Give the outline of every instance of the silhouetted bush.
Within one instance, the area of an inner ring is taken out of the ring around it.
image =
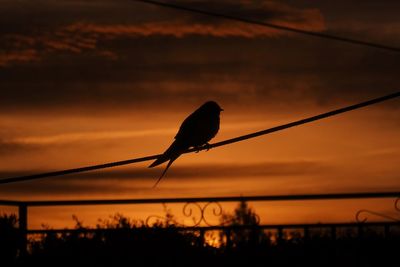
[[[178,231],[170,218],[165,221],[158,221],[152,226],[146,226],[143,222],[131,220],[118,213],[109,219],[100,221],[95,230],[89,233],[84,232],[85,228],[82,223],[76,219],[76,226],[74,232],[62,234],[46,234],[41,240],[36,242],[32,247],[31,261],[36,264],[50,266],[57,262],[57,266],[74,266],[78,265],[93,266],[120,266],[124,265],[137,266],[145,266],[178,265],[187,260],[203,257],[203,252],[207,249],[201,241],[199,236],[192,232]],[[63,258],[62,262],[58,261]]]
[[[262,245],[270,244],[271,240],[271,236],[266,235],[263,230],[259,226],[259,217],[253,209],[249,207],[246,201],[241,201],[236,209],[235,209],[233,214],[223,214],[221,218],[221,223],[232,227],[232,230],[229,231],[228,236],[225,231],[221,234],[229,239],[230,245],[233,248],[239,248],[243,249],[246,247],[254,247]],[[240,229],[240,226],[251,226],[245,229]]]
[[[1,262],[0,266],[118,266],[262,266],[383,266],[398,266],[397,255],[400,248],[400,232],[391,231],[389,236],[385,235],[373,228],[364,227],[362,233],[356,228],[344,230],[334,240],[329,232],[323,229],[313,229],[304,239],[304,232],[295,230],[285,231],[282,239],[278,240],[277,233],[261,229],[256,212],[242,201],[232,214],[225,214],[223,219],[230,231],[230,244],[222,242],[220,247],[210,247],[197,230],[186,230],[179,227],[172,214],[167,213],[164,220],[159,220],[149,226],[144,221],[136,221],[119,214],[98,222],[95,229],[87,229],[81,221],[74,217],[76,223],[74,231],[66,231],[62,233],[51,232],[49,228],[47,233],[39,237],[31,237],[29,255],[23,259],[18,256],[18,239],[17,220],[15,215],[0,217]],[[220,236],[223,240],[226,233],[222,232]],[[243,230],[242,226],[250,227]]]
[[[4,214],[0,216],[0,260],[1,258],[0,266],[5,266],[14,264],[16,260],[18,252],[19,233],[17,228],[18,220],[15,214],[8,215]]]

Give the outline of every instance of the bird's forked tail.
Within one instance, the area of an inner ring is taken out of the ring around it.
[[[153,188],[157,186],[157,185],[166,173],[169,168],[174,161],[181,155],[184,150],[183,148],[182,150],[182,144],[181,144],[175,140],[168,149],[153,162],[149,167],[150,168],[154,167],[163,163],[169,160],[169,161],[166,167],[157,181],[154,185]]]
[[[155,160],[152,164],[147,167],[151,168],[157,166],[169,160],[174,158],[174,160],[182,153],[181,150],[182,150],[181,147],[180,143],[175,140],[166,151]]]
[[[155,160],[152,164],[147,167],[150,168],[151,168],[159,165],[169,160],[170,159],[169,156],[164,153],[165,154],[163,154]]]
[[[153,186],[153,188],[155,188],[164,176],[171,165],[176,158],[175,159],[171,159],[168,163],[166,167],[156,182]]]

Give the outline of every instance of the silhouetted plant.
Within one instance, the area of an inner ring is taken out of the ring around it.
[[[257,213],[243,201],[238,206],[232,214],[224,214],[223,219],[230,232],[231,247],[223,246],[219,248],[207,246],[199,233],[200,229],[190,230],[183,229],[175,225],[175,219],[171,212],[165,207],[165,212],[171,213],[149,227],[142,221],[135,220],[118,213],[104,220],[99,220],[95,229],[90,230],[83,222],[74,215],[75,227],[73,232],[57,233],[53,232],[45,234],[41,239],[31,240],[31,255],[20,266],[108,266],[248,266],[363,266],[398,266],[393,264],[399,248],[399,235],[391,230],[391,236],[378,235],[373,229],[365,229],[362,240],[356,236],[357,231],[352,235],[338,235],[336,240],[331,239],[320,229],[314,232],[306,242],[301,240],[302,236],[298,230],[284,231],[290,235],[283,242],[271,243],[271,237],[260,228]],[[6,218],[7,225],[13,225],[12,229],[16,229],[16,216]],[[0,266],[10,266],[5,263],[4,257],[0,262]],[[19,240],[17,235],[14,240]]]
[[[89,233],[83,223],[75,215],[73,218],[76,223],[74,232],[59,234],[47,234],[34,246],[32,261],[43,263],[49,264],[58,259],[64,259],[61,265],[66,266],[76,265],[78,261],[79,265],[100,266],[116,266],[128,263],[135,266],[155,266],[163,265],[163,262],[176,263],[187,260],[187,257],[199,257],[203,250],[203,243],[199,242],[200,238],[192,232],[182,231],[178,231],[174,224],[175,220],[169,210],[166,210],[167,215],[164,220],[161,220],[148,227],[141,221],[133,220],[123,215],[118,213],[105,220],[99,220],[94,230]]]
[[[0,265],[5,264],[5,266],[10,265],[16,260],[18,252],[19,233],[17,228],[18,224],[18,220],[15,214],[8,215],[4,214],[0,216],[0,258],[1,260]]]
[[[115,213],[117,214],[111,215],[108,219],[102,220],[104,219],[98,219],[98,223],[96,226],[97,229],[129,229],[137,227],[141,227],[145,226],[143,221],[134,220],[127,217],[122,214],[118,213]]]
[[[232,247],[247,246],[251,245],[252,246],[258,245],[262,243],[270,243],[270,237],[264,233],[262,229],[258,227],[259,223],[259,217],[256,213],[252,208],[248,206],[247,202],[243,200],[239,204],[235,209],[233,214],[224,213],[221,218],[221,224],[228,225],[233,227],[229,234],[226,238],[230,238],[231,245]],[[234,229],[240,226],[250,226],[245,229]],[[222,235],[226,235],[226,233],[222,233]]]
[[[146,221],[147,222],[144,222],[147,227],[174,227],[180,225],[175,218],[171,211],[167,206],[166,204],[163,204],[163,208],[165,215],[163,216],[153,215],[148,217]],[[154,220],[151,224],[152,219],[154,219]]]

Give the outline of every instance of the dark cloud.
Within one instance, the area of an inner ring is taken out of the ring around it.
[[[177,103],[181,107],[196,105],[199,99],[220,99],[227,103],[248,105],[249,103],[270,104],[278,103],[288,105],[305,100],[320,103],[324,105],[354,102],[394,91],[397,86],[397,76],[400,66],[394,56],[376,51],[361,50],[356,47],[335,46],[321,41],[319,51],[315,50],[317,43],[288,43],[284,40],[254,41],[213,41],[193,37],[182,40],[169,40],[163,43],[163,49],[159,49],[159,44],[163,42],[162,38],[132,41],[127,41],[118,48],[124,52],[124,58],[112,63],[99,59],[92,59],[87,57],[69,58],[60,57],[56,60],[50,60],[39,66],[21,66],[2,70],[0,76],[3,89],[0,93],[0,108],[3,112],[65,110],[69,112],[76,110],[89,109],[102,112],[127,109],[132,110],[148,105],[154,107],[158,101],[167,106],[177,108]]]
[[[18,5],[8,1],[6,6],[12,15],[0,16],[9,32],[4,32],[1,37],[8,41],[4,43],[6,54],[4,61],[19,63],[0,69],[0,111],[4,113],[11,112],[51,112],[68,113],[88,111],[92,113],[123,111],[137,111],[148,107],[152,109],[162,103],[165,108],[183,108],[187,105],[194,106],[208,99],[223,100],[225,105],[236,107],[252,105],[261,108],[276,104],[291,107],[296,103],[305,104],[338,105],[373,97],[396,90],[399,67],[397,58],[390,53],[356,46],[303,37],[283,36],[248,38],[239,34],[228,37],[210,33],[233,27],[225,21],[126,1],[43,1],[21,11]],[[321,20],[308,14],[321,15],[314,4],[290,1],[286,4],[280,2],[262,1],[190,1],[191,5],[258,19],[296,24],[307,23],[323,25]],[[26,29],[13,28],[14,21],[26,15],[39,19],[23,25]],[[186,27],[192,27],[195,22],[204,27],[213,26],[209,33],[196,34],[194,28],[182,34]],[[323,2],[321,6],[324,16],[332,13],[336,5]],[[357,6],[347,4],[344,16],[349,20],[350,13],[347,8],[354,10]],[[339,22],[330,16],[329,29]],[[250,35],[256,33],[248,29],[243,32]],[[364,13],[373,12],[361,6]],[[167,23],[170,27],[159,27]],[[18,46],[18,52],[11,50]]]
[[[30,151],[34,151],[39,149],[39,146],[30,144],[23,144],[18,142],[14,142],[6,140],[1,139],[1,136],[0,139],[0,157],[5,156],[10,156],[17,153],[25,152]]]
[[[111,16],[115,21],[106,23],[100,18],[84,12],[79,19],[71,8],[75,4],[81,10],[86,10],[88,2],[74,2],[67,4],[63,0],[60,4],[38,5],[27,13],[32,15],[45,14],[38,20],[46,19],[46,23],[32,23],[24,30],[14,28],[12,23],[17,19],[6,16],[2,22],[11,32],[4,32],[1,41],[5,50],[0,56],[0,66],[5,67],[18,63],[41,60],[49,54],[60,53],[72,53],[78,54],[93,50],[96,55],[112,59],[118,59],[118,54],[114,50],[101,49],[99,43],[103,41],[110,40],[154,36],[152,35],[170,36],[181,38],[187,35],[202,35],[218,37],[229,37],[229,36],[250,38],[262,36],[273,36],[285,34],[285,32],[273,30],[263,27],[204,16],[200,16],[185,12],[180,12],[180,16],[176,16],[177,11],[173,12],[169,9],[152,9],[152,12],[160,14],[171,14],[167,17],[161,16],[156,19],[151,15],[146,18],[142,15],[136,16],[138,10],[132,10],[128,17],[126,13],[116,6],[109,3],[103,6],[101,1],[94,6],[89,4],[91,8],[101,9],[108,8],[117,8],[118,16]],[[189,4],[208,10],[213,9],[249,17],[263,21],[279,23],[283,25],[319,31],[324,29],[323,19],[317,9],[304,9],[294,8],[284,4],[267,1],[254,3],[222,1],[217,4],[210,1],[193,1]],[[52,14],[61,13],[61,17],[65,19],[64,23],[52,23],[59,21],[59,17]],[[8,12],[13,13],[18,17],[20,13],[10,6]],[[125,1],[119,4],[126,6]],[[138,5],[138,3],[130,3],[130,5]],[[97,13],[103,14],[104,10]]]

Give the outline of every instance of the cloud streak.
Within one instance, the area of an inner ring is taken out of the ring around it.
[[[171,135],[175,133],[176,129],[171,128],[169,129],[155,129],[147,130],[125,131],[91,132],[79,132],[75,133],[61,134],[42,136],[35,136],[15,137],[8,140],[3,143],[15,144],[21,146],[28,145],[56,145],[74,143],[79,142],[83,142],[107,140],[131,138],[135,137],[154,136],[170,134]]]
[[[44,179],[36,181],[3,185],[0,189],[0,192],[14,193],[49,194],[58,194],[102,192],[125,192],[128,190],[141,190],[150,189],[151,186],[146,187],[147,181],[149,185],[157,178],[161,170],[157,169],[139,168],[135,167],[130,169],[83,173],[75,175]],[[283,162],[266,162],[234,164],[225,163],[217,164],[203,164],[187,166],[175,166],[168,175],[168,179],[192,181],[199,179],[203,181],[207,180],[224,179],[228,178],[231,179],[247,177],[264,177],[265,179],[285,176],[289,177],[315,174],[320,172],[329,168],[325,163],[314,161],[285,161]],[[2,172],[0,177],[5,177],[18,176],[27,173],[11,172]],[[32,186],[34,184],[41,186]]]
[[[25,48],[25,49],[6,52],[4,52],[0,53],[0,67],[2,67],[15,63],[23,63],[35,61],[39,61],[41,58],[40,53],[36,50],[32,48]]]
[[[35,148],[39,148],[37,146],[33,145],[22,144],[18,142],[13,142],[8,140],[0,139],[0,156],[10,156],[10,155],[25,151],[31,151],[37,149]]]
[[[4,67],[18,63],[41,60],[50,54],[59,53],[66,53],[79,54],[93,50],[95,55],[115,60],[119,58],[120,54],[101,45],[102,43],[125,38],[144,38],[152,36],[169,36],[177,38],[183,38],[190,35],[206,36],[220,38],[234,37],[247,38],[272,37],[288,35],[288,33],[264,27],[220,19],[198,16],[182,12],[176,17],[176,12],[162,20],[145,19],[141,21],[122,23],[105,23],[93,21],[72,21],[65,25],[54,29],[46,29],[31,35],[23,34],[6,34],[1,40],[7,49],[0,56],[0,67]],[[257,4],[245,1],[234,3],[223,1],[217,4],[210,2],[195,2],[191,4],[207,9],[214,8],[242,16],[280,25],[314,31],[325,31],[325,24],[321,13],[316,9],[300,9],[285,4],[266,1],[262,1]],[[155,12],[170,14],[162,9]]]

